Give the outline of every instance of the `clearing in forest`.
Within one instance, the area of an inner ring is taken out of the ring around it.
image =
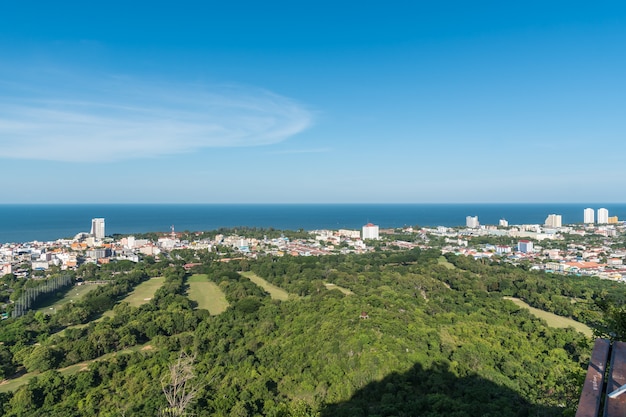
[[[353,295],[354,293],[348,289],[338,286],[335,284],[331,283],[327,283],[325,282],[324,284],[327,289],[330,290],[336,289],[342,292],[343,294],[348,295]]]
[[[270,294],[271,298],[283,301],[287,300],[289,297],[289,293],[282,289],[268,282],[262,278],[257,275],[253,272],[247,271],[249,272],[241,272],[240,274],[245,277],[249,279],[255,284],[262,288]]]
[[[36,310],[45,313],[54,313],[59,309],[65,304],[79,299],[89,292],[97,288],[100,284],[85,284],[81,285],[75,285],[70,288],[67,292],[63,298],[51,304],[46,305]]]
[[[164,284],[164,277],[154,277],[143,282],[136,286],[134,290],[119,302],[126,302],[133,307],[138,307],[149,302],[152,298],[157,289],[158,289]],[[112,309],[110,309],[102,314],[96,321],[100,321],[106,317],[113,317],[114,313]],[[83,327],[87,325],[80,325],[78,326],[70,326],[73,327]]]
[[[529,305],[522,300],[514,297],[504,297],[504,299],[510,300],[520,307],[528,309],[531,313],[537,317],[545,320],[550,327],[561,328],[573,327],[573,328],[589,337],[592,337],[593,333],[591,328],[584,324],[569,318],[564,317],[539,309],[533,307]]]
[[[198,303],[198,308],[205,309],[209,311],[211,315],[217,315],[225,311],[230,306],[224,294],[217,284],[209,280],[207,274],[195,274],[188,278],[187,282],[189,286],[188,294],[188,298]]]
[[[134,307],[138,307],[150,301],[154,295],[157,289],[158,289],[163,285],[164,281],[164,277],[155,277],[141,283],[135,287],[135,289],[124,298],[121,302],[127,302],[130,306]]]
[[[444,256],[441,256],[438,258],[438,262],[439,264],[444,266],[448,269],[455,269],[456,267],[456,266],[449,262]]]
[[[140,351],[144,351],[153,349],[149,342],[146,344],[138,345],[120,350],[120,351],[108,353],[92,360],[82,362],[57,370],[63,375],[73,375],[79,372],[87,369],[90,363],[108,359],[121,354],[127,354]],[[21,386],[26,384],[34,377],[42,374],[39,372],[32,372],[28,373],[25,373],[15,378],[2,381],[0,381],[0,393],[5,393],[10,391],[14,391]]]

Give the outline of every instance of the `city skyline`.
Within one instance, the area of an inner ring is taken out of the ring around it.
[[[165,4],[112,2],[102,9],[75,2],[34,7],[16,2],[0,5],[0,53],[0,173],[4,178],[2,203],[413,203],[624,202],[622,155],[626,152],[624,109],[626,59],[619,52],[626,39],[626,6],[613,1],[598,8],[584,2],[507,4],[450,2],[435,5],[400,2],[381,8],[373,4],[316,2],[311,8],[284,2],[216,4],[182,2],[175,8]]]

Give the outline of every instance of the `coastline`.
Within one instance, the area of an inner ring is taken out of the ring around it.
[[[74,236],[80,232],[88,232],[92,218],[101,217],[106,219],[107,234],[126,234],[170,231],[172,225],[178,230],[200,231],[239,227],[252,227],[291,230],[340,229],[338,228],[359,229],[368,222],[376,223],[382,228],[389,228],[409,226],[444,227],[464,226],[466,216],[478,216],[481,224],[498,224],[499,218],[506,218],[510,224],[542,224],[548,214],[555,213],[563,215],[563,224],[581,223],[583,219],[583,209],[587,207],[597,208],[606,207],[611,215],[615,215],[622,219],[626,218],[626,203],[605,204],[601,203],[475,203],[469,204],[453,203],[445,204],[431,203],[409,204],[346,204],[6,204],[0,205],[0,243],[12,242],[47,241]]]

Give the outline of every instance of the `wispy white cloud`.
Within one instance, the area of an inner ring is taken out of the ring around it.
[[[92,77],[78,77],[65,73],[31,77],[26,81],[0,83],[0,158],[28,159],[81,162],[101,162],[150,157],[195,151],[203,148],[260,146],[278,143],[308,128],[312,123],[312,113],[299,103],[266,90],[239,86],[211,86],[199,84],[168,84],[149,82],[122,76]]]

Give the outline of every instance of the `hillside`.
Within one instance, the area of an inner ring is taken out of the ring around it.
[[[476,265],[468,260],[448,259],[451,265],[442,265],[439,251],[415,251],[345,256],[264,258],[255,262],[205,263],[187,274],[181,267],[164,262],[150,265],[150,276],[164,276],[164,283],[147,303],[134,307],[122,302],[113,308],[114,315],[53,337],[51,327],[69,325],[62,310],[46,322],[37,321],[33,314],[0,326],[0,355],[11,359],[15,367],[43,373],[12,393],[0,394],[6,416],[118,416],[154,416],[167,405],[160,381],[182,349],[195,355],[195,382],[201,388],[190,410],[198,416],[370,416],[565,415],[574,410],[591,348],[590,339],[575,330],[554,328],[501,297],[521,295],[494,287],[492,278],[501,288],[511,279],[532,283],[536,276],[517,269],[504,273],[498,265]],[[188,276],[202,273],[221,290],[229,306],[222,314],[211,315],[189,298]],[[152,348],[93,362],[85,370],[69,376],[53,369],[147,342]],[[239,273],[244,268],[284,292],[296,295],[280,301]],[[146,277],[138,278],[112,298],[119,301]],[[545,285],[543,297],[551,300],[551,286]],[[608,286],[600,290],[620,292]]]

